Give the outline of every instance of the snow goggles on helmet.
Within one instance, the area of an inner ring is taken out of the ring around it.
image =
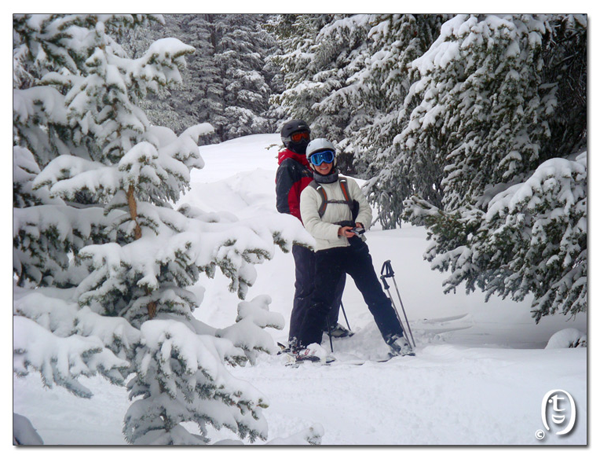
[[[310,157],[310,162],[316,166],[320,166],[323,162],[327,163],[331,163],[334,161],[335,155],[334,151],[330,150],[325,150],[314,153]]]
[[[297,143],[303,140],[310,140],[310,133],[307,131],[299,131],[301,132],[296,132],[291,134],[290,137],[291,141]]]

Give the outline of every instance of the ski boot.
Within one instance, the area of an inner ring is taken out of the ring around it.
[[[393,335],[386,340],[386,344],[390,347],[391,350],[390,355],[395,356],[416,356],[412,348],[412,347],[408,341],[404,336],[397,335]]]
[[[302,347],[297,349],[294,354],[296,358],[296,363],[303,363],[307,361],[314,362],[326,363],[330,363],[336,359],[326,351],[323,347],[316,343],[312,343],[307,347]]]
[[[342,338],[349,337],[353,335],[353,333],[342,325],[338,323],[334,326],[330,328],[332,329],[325,329],[322,331],[333,338]]]

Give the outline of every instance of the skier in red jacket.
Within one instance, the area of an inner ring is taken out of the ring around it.
[[[310,140],[310,129],[307,123],[301,120],[291,120],[284,124],[281,131],[281,138],[286,149],[279,153],[278,161],[279,165],[276,175],[276,208],[281,213],[288,213],[302,221],[300,214],[300,193],[313,181],[313,174],[306,158],[306,148]],[[307,309],[310,305],[314,288],[315,252],[305,247],[294,244],[292,251],[295,263],[295,292],[292,312],[290,320],[289,341],[290,348],[295,348],[299,331]],[[344,275],[337,286],[331,313],[328,318],[329,330],[323,330],[334,337],[342,337],[349,336],[350,332],[338,322],[339,310],[345,283]]]

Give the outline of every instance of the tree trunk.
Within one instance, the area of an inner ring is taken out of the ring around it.
[[[134,238],[135,240],[139,240],[142,236],[141,228],[137,220],[137,205],[134,194],[134,186],[130,185],[127,192],[127,197],[129,209],[132,221],[135,221]],[[147,307],[150,319],[155,318],[157,306],[155,302],[150,302]]]
[[[140,239],[142,235],[141,228],[137,220],[137,204],[134,195],[134,186],[130,184],[127,194],[128,204],[132,221],[136,222],[135,223],[134,236],[135,240]]]

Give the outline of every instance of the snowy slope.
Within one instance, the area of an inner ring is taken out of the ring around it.
[[[528,304],[493,298],[486,304],[482,294],[443,294],[441,283],[445,275],[431,270],[422,257],[428,245],[424,229],[411,227],[388,231],[375,227],[366,234],[376,270],[387,260],[392,261],[398,287],[417,342],[417,358],[397,358],[385,363],[367,363],[362,366],[340,365],[323,368],[309,363],[299,368],[285,367],[283,356],[262,356],[255,366],[230,370],[235,376],[248,381],[265,394],[271,405],[264,413],[269,425],[269,439],[283,438],[318,424],[324,429],[323,444],[342,445],[581,445],[587,443],[587,349],[543,348],[557,331],[569,328],[585,334],[587,319],[584,315],[568,322],[563,316],[545,319],[537,326],[530,317]],[[275,213],[274,179],[279,135],[255,135],[200,149],[207,167],[192,174],[191,189],[180,201],[208,210],[229,211],[239,216],[260,216],[266,219]],[[87,383],[97,394],[90,400],[75,399],[62,389],[44,390],[37,375],[14,381],[14,410],[30,419],[46,444],[124,444],[121,433],[122,420],[128,405],[126,391],[96,377]],[[340,360],[353,357],[374,358],[386,355],[386,348],[357,289],[348,281],[343,300],[354,337],[333,342]],[[258,278],[248,295],[248,300],[265,293],[272,297],[271,310],[281,313],[288,321],[293,295],[293,256],[277,250],[274,259],[257,267]],[[560,437],[549,431],[542,442],[533,434],[543,426],[539,408],[546,392],[559,389],[569,392],[577,403],[577,424],[571,435]],[[227,290],[228,281],[218,274],[213,281],[202,277],[196,290],[205,289],[203,302],[195,316],[215,327],[226,327],[234,322],[239,299]],[[275,341],[286,341],[288,328],[270,332]],[[224,430],[213,435],[214,441],[237,437]]]

